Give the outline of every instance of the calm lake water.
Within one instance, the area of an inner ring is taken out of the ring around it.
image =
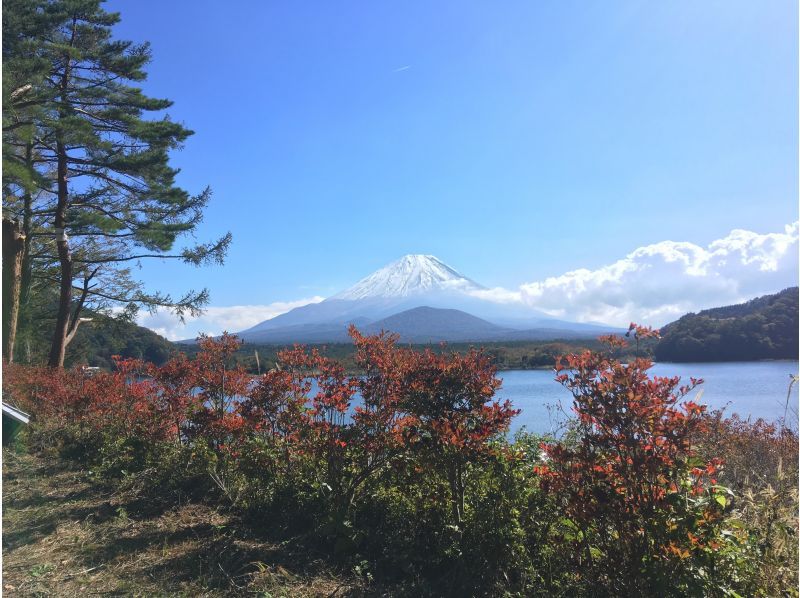
[[[657,363],[650,371],[651,375],[666,376],[678,375],[688,384],[689,377],[702,378],[705,382],[688,396],[692,400],[701,388],[704,392],[698,401],[712,409],[724,408],[727,414],[738,413],[741,417],[763,418],[770,421],[775,421],[783,417],[790,377],[798,374],[798,361],[772,361],[768,362],[697,363]],[[541,433],[556,432],[565,418],[565,413],[571,415],[572,395],[554,380],[553,370],[500,371],[503,384],[496,398],[511,400],[515,407],[522,410],[512,424],[512,433],[523,426],[530,432]],[[793,429],[798,429],[798,385],[794,384],[787,419]]]

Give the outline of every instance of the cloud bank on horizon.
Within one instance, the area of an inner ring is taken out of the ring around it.
[[[173,314],[165,310],[158,310],[154,313],[141,312],[137,318],[137,324],[148,328],[172,341],[194,338],[200,334],[219,335],[224,331],[239,332],[266,320],[301,306],[322,301],[325,297],[316,296],[294,301],[276,302],[264,305],[248,305],[208,307],[200,317],[186,317],[184,324]]]
[[[637,248],[622,259],[594,270],[578,269],[540,281],[524,283],[516,289],[495,288],[470,291],[476,297],[502,304],[523,304],[557,318],[579,322],[595,322],[624,327],[631,321],[659,327],[689,312],[740,302],[798,284],[798,238],[800,234],[800,221],[785,226],[784,231],[764,234],[738,229],[704,247],[690,242],[665,241]],[[240,331],[300,306],[321,301],[324,297],[316,297],[264,305],[248,305],[208,308],[200,318],[188,318],[184,325],[173,315],[163,311],[141,315],[137,322],[172,340],[191,338],[202,332],[215,335],[224,331]]]
[[[688,242],[665,241],[638,248],[620,260],[595,270],[577,269],[558,276],[523,284],[515,291],[499,288],[481,292],[486,299],[493,298],[499,302],[522,302],[553,317],[582,322],[600,322],[613,325],[624,326],[631,321],[661,326],[688,312],[740,302],[798,284],[798,235],[800,223],[796,222],[786,226],[783,232],[763,234],[738,229],[704,247]]]

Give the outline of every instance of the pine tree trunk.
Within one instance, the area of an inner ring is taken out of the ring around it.
[[[18,222],[5,219],[2,222],[2,240],[3,250],[2,273],[3,293],[2,297],[3,313],[2,333],[3,337],[3,358],[9,363],[13,362],[13,357],[19,311],[22,273],[22,264],[25,251],[25,237]]]
[[[33,261],[31,256],[32,252],[33,200],[31,192],[25,192],[23,196],[23,203],[22,230],[25,237],[22,261],[19,314],[17,324],[17,332],[22,331],[23,335],[30,333],[31,319],[31,312],[30,308],[31,298],[32,276]],[[30,338],[24,338],[25,354],[23,359],[30,364]],[[29,143],[26,148],[26,165],[32,169],[32,147]]]
[[[57,179],[57,202],[55,214],[56,243],[60,265],[60,292],[57,318],[48,363],[49,367],[63,367],[65,354],[72,302],[73,263],[66,231],[66,215],[69,197],[68,184],[68,157],[63,130],[57,127],[56,134]],[[64,107],[68,102],[67,92],[71,75],[71,57],[66,53],[64,70],[61,76],[60,88],[62,105],[59,109],[59,120],[63,121],[68,115]],[[70,46],[74,42],[77,18],[73,18]]]
[[[70,321],[72,298],[73,264],[67,236],[65,231],[66,223],[66,212],[68,200],[67,171],[67,162],[66,149],[60,138],[57,142],[58,174],[58,200],[55,217],[56,241],[61,270],[59,303],[56,324],[48,363],[50,367],[63,367],[67,342],[67,334]]]

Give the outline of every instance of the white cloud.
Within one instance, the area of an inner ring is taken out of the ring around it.
[[[238,332],[253,326],[265,320],[270,319],[297,307],[322,301],[323,297],[315,296],[295,301],[277,302],[266,305],[246,305],[219,307],[208,307],[201,316],[195,318],[187,317],[184,324],[174,315],[165,310],[159,310],[153,314],[141,312],[137,318],[137,323],[151,329],[170,340],[179,340],[195,338],[200,332],[216,336],[224,331]]]
[[[516,291],[505,289],[501,287],[493,287],[495,288],[473,290],[469,291],[468,294],[479,299],[501,304],[518,303],[522,302],[522,295],[521,291]]]
[[[738,302],[798,284],[798,234],[800,223],[786,225],[784,232],[763,234],[738,229],[704,248],[689,242],[665,241],[636,249],[624,258],[596,270],[580,269],[568,272],[563,275],[521,285],[520,291],[523,302],[552,316],[577,321],[595,321],[624,326],[631,320],[647,324],[662,325],[687,312]]]

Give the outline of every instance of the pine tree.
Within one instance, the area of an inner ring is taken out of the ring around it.
[[[46,101],[42,92],[50,65],[41,52],[42,42],[54,25],[50,16],[43,11],[41,4],[31,0],[4,0],[3,7],[3,269],[3,358],[9,362],[13,361],[18,321],[27,315],[24,308],[30,286],[30,263],[29,254],[34,196],[38,189],[47,187],[48,181],[37,172],[34,162],[36,123],[42,116]]]
[[[140,306],[170,308],[180,316],[198,313],[209,298],[206,290],[190,291],[176,301],[164,293],[148,293],[130,275],[129,265],[150,257],[178,259],[196,265],[222,261],[231,239],[230,233],[213,242],[173,252],[177,238],[196,229],[211,195],[209,188],[194,196],[175,184],[177,170],[169,166],[169,152],[178,149],[193,132],[162,114],[173,102],[146,96],[136,84],[146,79],[144,68],[150,60],[150,45],[112,39],[112,28],[119,20],[119,14],[103,11],[100,0],[42,0],[31,14],[18,0],[4,0],[4,10],[15,14],[8,19],[16,43],[8,49],[13,58],[5,67],[27,65],[32,72],[41,73],[41,63],[48,65],[45,77],[34,77],[29,90],[37,108],[30,112],[29,139],[4,139],[4,156],[25,156],[34,173],[23,184],[36,188],[35,201],[29,203],[28,213],[39,225],[31,234],[43,238],[30,260],[39,277],[50,277],[47,267],[57,263],[59,293],[59,304],[49,359],[50,366],[62,366],[66,347],[78,328],[82,309],[92,301],[99,307],[125,306],[128,317]],[[25,201],[15,202],[25,212]]]

